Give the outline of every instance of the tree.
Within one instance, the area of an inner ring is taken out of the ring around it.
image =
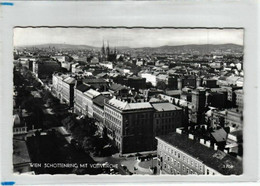
[[[33,81],[33,86],[38,89],[42,88],[41,87],[41,83],[36,80]]]
[[[43,94],[43,99],[46,103],[48,99],[52,99],[52,96],[50,92],[49,91],[45,91]]]
[[[82,147],[86,153],[90,153],[93,149],[93,145],[92,140],[90,137],[84,137],[83,144],[82,142]]]
[[[48,107],[52,107],[53,105],[53,100],[50,98],[49,97],[46,101],[46,103]]]
[[[107,133],[107,129],[108,128],[104,127],[102,132],[102,136],[105,140],[106,139],[108,138]]]

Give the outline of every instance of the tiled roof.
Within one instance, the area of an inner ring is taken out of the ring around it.
[[[169,111],[178,110],[182,110],[180,107],[176,106],[171,103],[165,102],[166,103],[162,103],[158,102],[159,103],[151,103],[151,104],[156,111]]]
[[[75,78],[70,77],[66,77],[68,78],[64,79],[64,83],[65,82],[69,84],[75,84],[76,81]]]
[[[99,106],[100,107],[104,107],[104,101],[107,100],[108,100],[108,98],[102,95],[100,95],[98,96],[93,99],[93,103]]]
[[[222,128],[219,129],[211,133],[214,138],[216,141],[217,142],[221,142],[226,141],[227,136],[227,132]]]
[[[121,110],[129,110],[142,109],[146,109],[153,108],[149,102],[133,103],[127,103],[126,101],[122,101],[117,99],[115,97],[111,99],[108,102],[108,104],[113,105],[115,107],[120,109]]]
[[[115,97],[111,99],[108,101],[108,104],[112,105],[122,110],[125,108],[128,103],[123,101],[121,101],[117,99]]]
[[[110,88],[110,89],[114,91],[118,91],[124,89],[126,89],[126,87],[120,84],[115,83],[111,85]]]
[[[83,93],[86,95],[91,98],[93,98],[101,94],[99,93],[101,92],[96,91],[92,89],[89,90]]]
[[[176,133],[172,133],[167,135],[157,137],[157,138],[162,140],[171,145],[186,153],[202,162],[209,167],[224,175],[233,175],[231,174],[239,175],[243,173],[242,161],[234,157],[219,150],[215,150],[212,148],[207,147],[199,143],[198,141],[189,139],[188,136],[181,134]]]
[[[127,104],[127,105],[124,110],[128,110],[139,109],[144,109],[153,108],[149,102],[143,102],[139,103],[131,103]]]

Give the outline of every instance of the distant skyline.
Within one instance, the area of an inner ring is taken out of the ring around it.
[[[187,28],[119,28],[75,28],[71,27],[65,28],[55,27],[49,28],[43,27],[33,28],[27,27],[29,28],[14,28],[14,46],[38,45],[45,44],[62,44],[83,45],[87,45],[95,47],[102,47],[104,41],[106,45],[108,41],[111,47],[115,47],[124,46],[133,48],[150,47],[158,47],[167,45],[171,46],[195,44],[225,44],[229,43],[243,45],[243,29],[201,29],[195,28],[191,29]]]

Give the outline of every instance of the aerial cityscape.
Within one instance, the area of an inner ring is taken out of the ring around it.
[[[13,174],[62,174],[93,175],[103,174],[116,175],[237,175],[243,174],[243,84],[244,80],[243,63],[243,29],[177,28],[134,28],[54,27],[16,27],[14,31],[13,74]]]

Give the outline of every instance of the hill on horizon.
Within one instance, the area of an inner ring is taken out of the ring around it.
[[[167,45],[156,47],[139,47],[133,48],[135,47],[119,46],[116,47],[119,50],[128,50],[140,51],[161,52],[169,52],[175,50],[181,50],[185,51],[190,50],[195,50],[199,51],[203,53],[208,52],[219,49],[220,50],[227,50],[229,49],[237,51],[243,51],[243,47],[244,46],[235,44],[229,43],[225,44],[196,44],[178,45],[170,46],[172,45]],[[80,50],[78,49],[87,50],[99,50],[102,48],[100,47],[96,47],[88,45],[83,45],[63,44],[42,44],[38,45],[34,45],[18,46],[14,47],[18,49],[25,48],[33,48],[33,47],[45,49],[47,48],[51,48],[55,47],[57,49],[67,49]],[[114,47],[112,46],[111,46],[112,50]]]

